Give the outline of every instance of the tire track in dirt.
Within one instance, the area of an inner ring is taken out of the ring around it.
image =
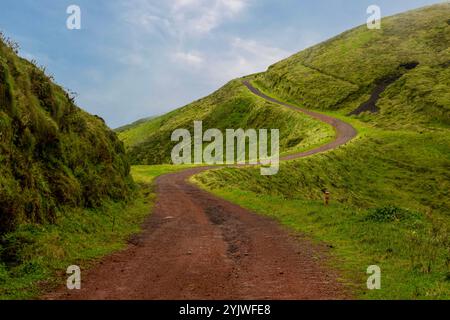
[[[350,297],[338,279],[339,274],[326,266],[327,247],[313,243],[304,237],[292,234],[273,220],[254,213],[202,190],[188,182],[189,177],[214,167],[199,167],[161,176],[156,179],[157,200],[152,214],[144,224],[142,233],[132,238],[126,249],[106,257],[90,270],[82,271],[82,290],[69,291],[64,287],[44,297],[46,299],[340,299]],[[244,85],[255,94],[269,101],[303,113],[332,125],[336,131],[336,140],[312,150],[283,157],[282,160],[296,159],[336,148],[357,136],[353,126],[335,118],[281,102],[262,93],[245,80]]]

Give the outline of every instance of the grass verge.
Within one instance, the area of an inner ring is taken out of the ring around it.
[[[71,209],[67,211],[61,210],[55,224],[26,224],[2,237],[0,252],[2,259],[0,263],[0,299],[33,299],[48,291],[64,284],[66,277],[65,271],[69,265],[79,265],[82,270],[86,270],[102,257],[111,253],[125,248],[130,235],[140,232],[143,221],[150,213],[155,200],[155,195],[152,185],[153,181],[157,176],[187,168],[183,166],[157,165],[159,166],[137,166],[132,168],[132,174],[139,187],[134,198],[127,203],[123,202],[106,202],[98,209]]]
[[[344,282],[348,284],[357,298],[368,299],[448,299],[450,295],[450,274],[447,267],[449,257],[447,236],[448,228],[441,219],[394,207],[385,207],[372,210],[364,210],[334,202],[326,208],[321,201],[294,199],[287,200],[282,196],[264,195],[244,190],[223,188],[212,192],[218,196],[256,212],[271,217],[282,224],[315,240],[329,245],[331,255],[330,266],[341,271]],[[369,265],[378,265],[381,269],[381,290],[367,290],[366,285],[367,276],[366,271]],[[388,212],[402,212],[398,217]]]
[[[450,166],[450,142],[448,132],[445,128],[430,128],[420,127],[418,131],[397,129],[385,130],[355,118],[350,118],[336,112],[322,112],[353,124],[358,131],[358,137],[349,143],[334,150],[303,159],[281,163],[279,174],[263,178],[255,168],[228,168],[204,172],[191,179],[203,188],[221,197],[254,211],[271,217],[292,229],[308,235],[313,239],[328,243],[333,257],[332,261],[341,271],[348,283],[352,283],[357,296],[366,299],[448,299],[450,295],[450,236],[449,203],[450,178],[448,170]],[[366,287],[367,267],[374,264],[380,266],[382,271],[382,290],[369,291]],[[325,189],[331,191],[332,203],[328,208],[323,205],[322,196]]]

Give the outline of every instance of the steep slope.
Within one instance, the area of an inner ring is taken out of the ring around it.
[[[387,82],[387,90],[381,93],[377,106],[381,112],[367,117],[373,123],[392,128],[409,127],[417,123],[450,126],[450,94],[448,88],[450,84],[450,25],[448,20],[450,15],[450,3],[445,3],[382,19],[382,30],[368,30],[366,26],[358,27],[299,53],[270,67],[268,71],[255,77],[255,82],[258,86],[287,101],[308,107],[324,110],[338,110],[349,113],[369,99],[372,92],[383,82]],[[396,81],[390,82],[390,77]]]
[[[118,130],[119,138],[124,142],[133,164],[148,164],[167,163],[171,162],[170,156],[172,147],[177,143],[169,141],[174,130],[180,128],[186,128],[193,132],[193,121],[202,120],[204,129],[215,128],[222,130],[229,128],[235,129],[240,128],[246,129],[275,128],[280,128],[280,147],[283,153],[287,153],[301,150],[324,143],[332,139],[334,133],[332,128],[297,112],[283,108],[251,94],[241,81],[236,80],[229,83],[211,95],[160,117],[128,126]]]
[[[132,186],[132,180],[129,174],[129,167],[123,145],[99,117],[90,115],[77,107],[67,93],[40,69],[33,64],[17,56],[14,43],[2,37],[0,45],[0,233],[11,230],[21,224],[51,222],[56,218],[58,209],[63,206],[80,207],[97,207],[105,200],[123,200],[129,196]]]
[[[309,158],[282,163],[278,174],[270,177],[261,176],[256,168],[211,170],[196,176],[195,180],[208,190],[242,206],[267,215],[318,240],[328,242],[339,259],[339,265],[358,286],[361,296],[371,298],[450,298],[450,216],[449,192],[450,188],[450,76],[448,63],[450,42],[450,4],[441,4],[383,19],[381,31],[368,30],[365,26],[349,31],[326,42],[297,54],[269,68],[268,72],[248,77],[264,94],[304,107],[322,110],[354,125],[359,131],[359,137],[349,144],[335,150]],[[367,291],[365,269],[374,263],[382,268],[382,290]],[[349,115],[372,99],[378,112],[367,111],[357,115]],[[331,206],[323,206],[324,189],[331,193]]]
[[[379,126],[392,129],[409,128],[428,125],[449,127],[450,123],[450,95],[447,89],[450,85],[449,49],[450,29],[448,22],[450,4],[441,4],[383,19],[382,30],[369,30],[364,26],[353,29],[325,42],[301,52],[270,67],[268,71],[251,77],[254,85],[280,99],[309,108],[324,110],[338,110],[344,114],[353,113],[363,119]],[[193,120],[203,120],[206,127],[223,129],[235,127],[252,128],[282,127],[281,151],[292,152],[329,139],[330,130],[302,116],[282,109],[249,94],[239,81],[233,81],[213,94],[163,116],[138,122],[118,129],[119,138],[124,142],[134,164],[170,163],[170,150],[175,144],[170,141],[170,134],[176,128],[187,128],[192,130]],[[311,129],[317,130],[312,136]]]

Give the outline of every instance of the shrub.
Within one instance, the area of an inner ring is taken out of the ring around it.
[[[406,219],[412,217],[417,217],[417,214],[405,209],[400,208],[392,205],[371,209],[366,216],[366,220],[370,221],[379,222],[387,222],[398,221]]]

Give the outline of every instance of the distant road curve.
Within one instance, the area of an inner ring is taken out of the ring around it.
[[[252,93],[266,100],[293,110],[301,112],[314,118],[331,125],[335,129],[336,135],[334,140],[326,144],[307,151],[286,156],[281,158],[281,160],[291,160],[305,157],[333,149],[345,144],[354,138],[358,134],[355,128],[349,124],[343,121],[333,117],[309,110],[298,107],[278,100],[274,98],[270,97],[263,93],[253,86],[251,84],[248,80],[244,80],[243,83]]]
[[[352,297],[339,280],[339,274],[327,264],[327,247],[313,243],[304,237],[295,236],[271,219],[257,214],[207,192],[188,182],[192,175],[215,167],[199,167],[161,176],[156,180],[157,200],[153,212],[144,225],[142,233],[132,239],[126,249],[106,257],[92,269],[83,272],[81,290],[70,291],[63,287],[44,298],[48,299],[212,299],[344,299]],[[282,160],[297,159],[338,147],[356,136],[356,131],[350,124],[326,115],[296,107],[269,97],[252,86],[247,80],[243,84],[253,93],[269,101],[308,115],[333,126],[336,132],[336,140],[312,150],[283,157]]]

